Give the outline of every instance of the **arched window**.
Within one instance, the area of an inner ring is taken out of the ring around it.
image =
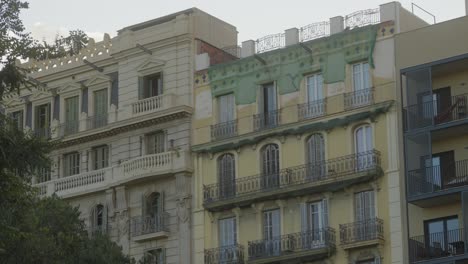
[[[372,151],[373,149],[373,144],[372,129],[370,125],[364,125],[359,127],[355,131],[355,147],[356,159],[357,163],[356,165],[358,170],[364,170],[373,167],[375,162]]]
[[[161,210],[161,200],[160,193],[152,193],[147,199],[146,216],[149,217],[154,218],[158,216],[160,214]]]
[[[325,175],[325,145],[323,137],[321,134],[312,134],[308,139],[306,143],[307,153],[307,175],[308,179],[322,179]]]
[[[93,208],[92,217],[92,230],[91,230],[93,234],[105,232],[105,227],[107,223],[107,218],[105,214],[105,208],[102,204],[98,204]]]
[[[277,144],[268,144],[262,148],[261,152],[262,186],[264,188],[271,188],[278,187],[279,183],[279,174],[280,170],[279,165],[279,148]]]
[[[224,154],[218,158],[218,173],[220,188],[220,197],[229,197],[235,195],[235,160],[234,155],[230,154]]]

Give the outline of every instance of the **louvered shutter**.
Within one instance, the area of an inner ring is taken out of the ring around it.
[[[308,216],[307,203],[302,203],[300,204],[301,222],[301,231],[303,232],[307,232],[308,230],[308,225],[309,227],[308,220]]]
[[[166,262],[166,255],[164,254],[166,254],[165,250],[166,252],[165,248],[161,248],[159,253],[158,260],[157,264],[165,264]]]
[[[145,98],[145,92],[144,81],[144,77],[138,77],[138,100],[141,100]]]
[[[322,210],[322,226],[323,228],[327,228],[328,226],[328,220],[329,216],[328,207],[328,199],[326,198],[327,199],[323,199],[321,203]]]

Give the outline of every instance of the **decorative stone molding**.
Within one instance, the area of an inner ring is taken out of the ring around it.
[[[189,221],[190,217],[190,198],[188,197],[185,197],[177,199],[176,204],[177,215],[178,217],[179,223],[186,223]]]
[[[166,61],[158,59],[152,58],[146,60],[136,68],[137,72],[142,76],[151,74],[159,72],[161,72],[163,68],[166,63]]]

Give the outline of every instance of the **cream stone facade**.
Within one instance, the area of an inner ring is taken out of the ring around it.
[[[402,163],[399,157],[403,151],[399,142],[399,93],[395,68],[395,34],[428,25],[395,2],[391,2],[376,9],[360,11],[344,17],[333,17],[329,21],[286,30],[284,34],[278,34],[242,42],[239,60],[199,69],[195,77],[195,110],[193,124],[194,187],[193,219],[194,261],[198,263],[405,263],[403,243],[405,215],[401,207],[404,184],[400,181]]]
[[[50,195],[54,193],[80,208],[81,214],[92,235],[96,232],[105,232],[123,248],[124,253],[139,259],[145,254],[151,255],[155,263],[193,263],[191,253],[193,247],[190,229],[191,223],[193,163],[190,152],[191,118],[193,111],[193,75],[195,67],[195,55],[207,47],[225,47],[237,44],[237,33],[236,28],[196,8],[192,8],[170,15],[124,28],[112,39],[106,34],[101,42],[96,43],[91,39],[86,47],[75,56],[43,61],[31,60],[18,66],[31,70],[30,76],[40,86],[31,90],[23,89],[20,95],[14,94],[6,95],[2,101],[7,113],[16,120],[19,126],[58,143],[51,155],[53,167],[34,180],[33,184],[39,188],[42,195]]]

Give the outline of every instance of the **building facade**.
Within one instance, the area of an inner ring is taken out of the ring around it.
[[[408,233],[405,245],[410,263],[468,263],[467,247],[468,213],[468,90],[468,49],[467,45],[468,19],[467,16],[397,35],[395,39],[397,53],[396,68],[401,80],[403,111],[402,143],[405,147],[404,152],[405,165],[402,182],[406,182],[406,206],[407,216],[405,225]]]
[[[56,194],[79,208],[91,235],[102,232],[108,233],[113,240],[123,247],[123,251],[138,260],[146,253],[156,263],[193,263],[191,259],[192,241],[190,233],[193,166],[190,151],[191,116],[193,112],[192,95],[195,55],[201,51],[209,51],[215,47],[231,46],[237,43],[237,32],[235,27],[194,8],[124,28],[113,39],[105,35],[103,41],[95,43],[91,38],[88,45],[75,56],[43,61],[29,61],[18,66],[31,70],[30,76],[39,86],[31,90],[23,89],[20,95],[14,94],[6,95],[2,101],[8,115],[12,117],[20,128],[32,131],[35,136],[47,138],[58,143],[51,155],[53,166],[32,181],[43,195]]]
[[[261,39],[245,41],[237,52],[241,59],[208,67],[208,54],[197,55],[198,66],[195,78],[195,110],[193,124],[194,188],[193,217],[194,263],[404,263],[402,202],[404,198],[400,177],[399,112],[398,93],[396,80],[394,34],[428,25],[420,19],[401,7],[396,1],[372,10],[359,11],[344,17],[339,16],[323,22],[286,30],[284,34],[271,35]]]

